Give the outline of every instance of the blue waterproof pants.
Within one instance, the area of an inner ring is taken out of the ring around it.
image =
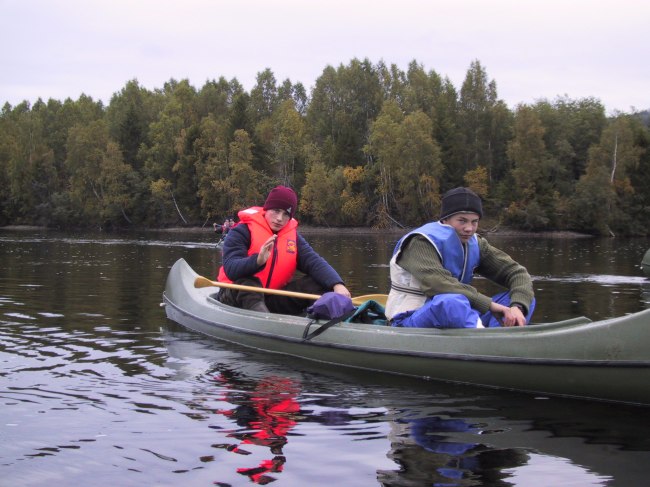
[[[498,327],[502,325],[489,311],[481,315],[475,309],[471,308],[469,301],[463,294],[440,294],[427,301],[421,308],[396,315],[392,321],[392,326],[411,327],[462,328],[476,328],[479,316],[484,327]],[[505,291],[492,297],[493,301],[506,306],[510,304],[509,292]],[[535,308],[536,301],[534,299],[526,317],[526,323],[529,323]]]

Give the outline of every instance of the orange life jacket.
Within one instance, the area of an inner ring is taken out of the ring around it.
[[[298,222],[292,218],[278,233],[272,252],[264,268],[254,275],[260,279],[264,288],[283,289],[293,276],[297,268],[297,230]],[[247,255],[257,254],[262,245],[274,234],[264,217],[264,211],[262,207],[252,207],[237,213],[241,224],[246,224],[251,234],[251,242]],[[226,274],[222,265],[218,275],[218,282],[232,282]]]

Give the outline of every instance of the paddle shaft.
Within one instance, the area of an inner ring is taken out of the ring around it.
[[[287,291],[276,289],[258,287],[254,286],[240,285],[232,283],[213,281],[199,275],[195,280],[194,286],[197,288],[210,287],[210,286],[254,292],[284,296],[303,299],[316,300],[320,298],[320,295],[296,292]]]
[[[195,288],[212,287],[219,287],[254,292],[284,296],[302,299],[315,300],[320,299],[320,295],[296,292],[266,288],[214,281],[202,276],[197,276],[194,283]],[[368,300],[373,299],[385,306],[387,295],[374,294],[370,295],[360,296],[352,298],[353,305],[359,305]]]

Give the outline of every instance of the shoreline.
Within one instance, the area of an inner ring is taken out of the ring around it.
[[[374,235],[379,234],[402,235],[407,233],[414,228],[402,228],[394,227],[387,229],[378,229],[367,227],[327,227],[299,226],[300,233],[307,235],[320,235],[334,233],[345,235]],[[486,236],[515,236],[557,238],[596,238],[596,236],[577,232],[556,230],[537,232],[520,230],[502,227],[495,230],[479,230],[479,235]],[[147,228],[135,229],[125,229],[115,230],[116,233],[134,231],[176,233],[210,233],[218,235],[211,226],[191,226],[189,227]],[[48,227],[28,225],[9,225],[0,226],[0,230],[27,231],[43,230],[47,231],[52,230]]]
[[[334,233],[345,235],[369,235],[386,234],[399,236],[407,233],[417,227],[378,229],[369,227],[322,227],[306,226],[300,225],[299,232],[306,235],[320,235]],[[478,234],[485,237],[492,236],[515,236],[557,238],[597,238],[593,235],[570,231],[553,230],[538,232],[527,231],[503,227],[494,230],[482,230],[479,228]],[[147,231],[154,231],[174,233],[196,233],[209,232],[217,234],[213,229],[207,227],[173,227],[157,229],[150,229]]]

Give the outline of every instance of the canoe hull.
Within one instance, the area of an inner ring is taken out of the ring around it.
[[[569,320],[565,322],[517,328],[470,330],[407,329],[365,324],[343,324],[335,326],[307,343],[301,339],[309,320],[301,317],[266,314],[237,309],[221,304],[212,297],[214,289],[195,289],[192,284],[197,275],[182,258],[171,268],[163,298],[168,318],[192,330],[209,336],[261,350],[333,365],[352,367],[374,371],[541,394],[556,395],[650,405],[650,369],[648,331],[641,337],[638,329],[650,329],[650,311],[614,320],[592,323],[585,319]]]
[[[643,271],[646,276],[650,277],[650,249],[648,249],[644,255],[644,256],[641,263],[641,267]]]

